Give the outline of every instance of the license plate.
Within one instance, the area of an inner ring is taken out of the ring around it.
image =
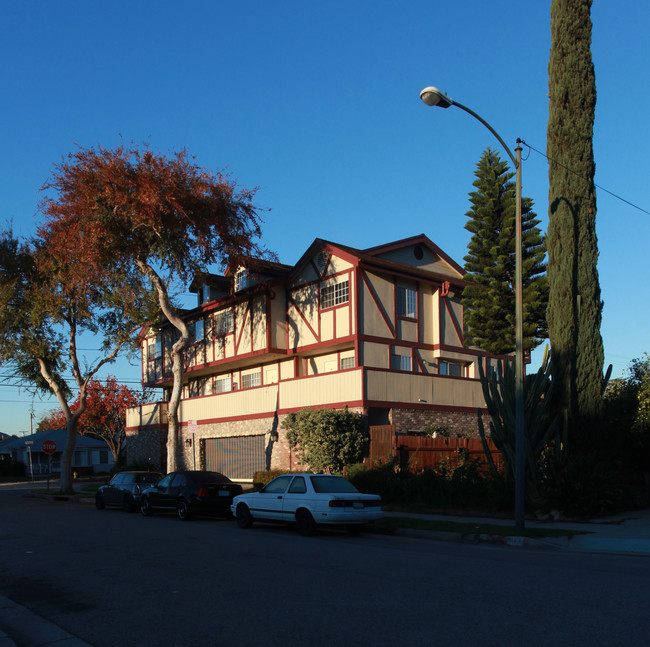
[[[220,490],[218,493],[219,496],[226,496],[224,497],[230,496],[230,492],[227,490]]]
[[[364,506],[363,502],[357,501],[356,500],[353,504],[353,507],[357,509],[360,509],[364,507]]]

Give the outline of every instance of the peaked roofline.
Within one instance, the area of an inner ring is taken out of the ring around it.
[[[426,246],[433,252],[448,263],[463,276],[465,275],[465,270],[439,247],[434,243],[424,234],[414,236],[363,250],[363,253],[375,256],[390,251],[403,248],[410,245],[419,244]]]

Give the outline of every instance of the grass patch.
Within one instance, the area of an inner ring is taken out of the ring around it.
[[[588,531],[571,530],[558,528],[525,528],[523,535],[517,531],[514,526],[495,524],[480,524],[465,522],[459,522],[443,520],[433,520],[411,517],[394,517],[388,516],[376,523],[389,529],[403,528],[463,534],[484,534],[504,536],[522,536],[534,538],[553,537],[570,537],[581,534],[589,534]]]

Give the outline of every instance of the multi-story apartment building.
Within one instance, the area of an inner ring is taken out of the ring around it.
[[[254,260],[224,276],[206,275],[189,287],[197,296],[197,307],[183,313],[195,340],[186,353],[185,385],[179,412],[181,425],[179,462],[187,468],[214,469],[236,478],[251,478],[255,470],[296,466],[296,459],[286,442],[281,423],[286,414],[305,408],[350,408],[363,413],[369,426],[393,424],[397,431],[420,430],[433,423],[467,432],[476,429],[477,410],[485,407],[478,372],[479,361],[489,373],[498,359],[463,343],[462,268],[423,235],[368,249],[360,250],[317,239],[294,266]],[[165,466],[166,402],[171,384],[171,348],[176,332],[170,325],[142,334],[142,373],[145,386],[163,388],[164,400],[127,411],[127,453],[130,460],[147,460]]]

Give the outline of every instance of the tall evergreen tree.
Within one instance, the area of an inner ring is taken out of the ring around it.
[[[465,260],[465,279],[468,283],[463,292],[463,301],[466,307],[465,322],[468,327],[467,341],[489,352],[499,354],[511,352],[515,349],[515,294],[516,196],[515,183],[511,181],[514,175],[496,152],[487,148],[478,163],[473,184],[477,190],[469,194],[472,207],[466,214],[469,219],[465,226],[472,234]],[[533,349],[547,336],[545,315],[548,295],[548,286],[545,274],[545,240],[538,227],[539,221],[532,210],[533,202],[530,198],[522,198],[523,341],[524,349]]]
[[[547,153],[549,160],[549,201],[548,254],[549,307],[547,315],[553,362],[553,378],[558,384],[555,391],[572,422],[593,420],[600,417],[602,402],[604,351],[600,330],[602,307],[597,267],[598,250],[595,227],[596,199],[594,180],[595,169],[592,140],[596,100],[595,74],[590,49],[592,24],[590,18],[591,0],[551,0],[551,48],[549,64],[549,116],[547,136]]]

